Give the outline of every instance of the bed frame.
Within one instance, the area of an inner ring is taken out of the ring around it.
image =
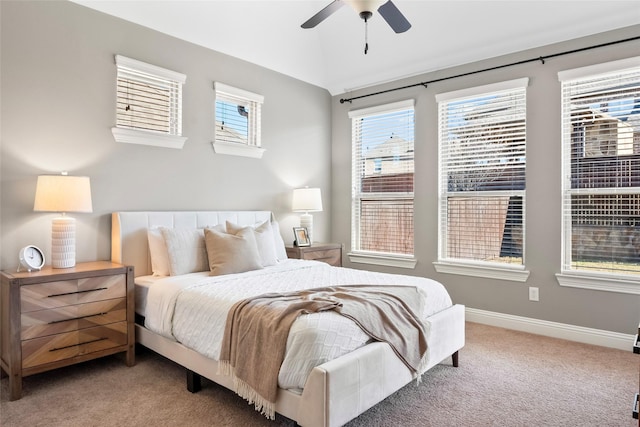
[[[276,403],[276,412],[295,421],[300,425],[312,427],[330,427],[342,425],[356,417],[412,381],[411,373],[386,343],[375,342],[362,347],[337,359],[325,363],[313,369],[301,394],[279,388]],[[274,220],[271,211],[163,211],[159,212],[146,211],[142,212],[113,212],[112,217],[112,261],[134,267],[135,276],[150,275],[151,269],[146,230],[151,227],[198,228],[222,224],[227,220],[242,225],[250,225],[269,219]],[[187,368],[190,389],[197,388],[197,377],[201,375],[234,391],[233,381],[230,376],[217,375],[218,363],[176,342],[154,333],[136,324],[136,342]],[[458,363],[458,352],[465,344],[465,314],[463,305],[455,305],[428,318],[428,369],[451,356],[455,367]]]

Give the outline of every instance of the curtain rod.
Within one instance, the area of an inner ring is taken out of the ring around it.
[[[545,64],[545,60],[557,57],[613,45],[638,40],[640,40],[640,36],[604,43],[576,49],[548,55],[542,56],[510,63],[487,68],[432,80],[404,86],[367,94],[349,98],[340,98],[340,104],[347,102],[351,103],[355,100],[367,97],[419,86],[427,87],[429,84],[476,74],[524,64],[539,61],[544,65]]]

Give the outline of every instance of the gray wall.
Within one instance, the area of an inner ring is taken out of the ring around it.
[[[415,270],[396,269],[380,267],[375,270],[431,277],[445,284],[454,301],[478,309],[630,334],[635,333],[640,317],[640,295],[633,295],[563,287],[558,284],[554,275],[561,271],[561,159],[560,86],[557,75],[558,71],[640,55],[640,42],[637,41],[547,60],[544,65],[537,62],[432,84],[427,88],[419,87],[356,100],[352,103],[340,104],[338,99],[361,95],[487,68],[518,61],[640,35],[640,25],[622,30],[426,74],[333,98],[332,111],[333,124],[332,175],[332,238],[350,246],[350,187],[339,184],[350,181],[350,150],[351,124],[346,112],[350,110],[412,98],[416,99],[415,180],[415,253],[418,263]],[[471,87],[513,79],[530,77],[527,93],[527,114],[526,267],[531,273],[526,283],[436,273],[432,263],[437,260],[437,210],[438,196],[437,179],[438,159],[437,155],[438,137],[436,94]],[[529,302],[528,286],[540,287],[540,302]],[[370,267],[346,262],[348,266],[360,268]]]
[[[69,2],[21,2],[1,1],[1,119],[1,269],[16,268],[18,249],[28,244],[35,244],[50,254],[51,219],[57,215],[32,211],[37,175],[56,174],[67,169],[71,175],[88,175],[92,180],[93,214],[73,214],[77,221],[77,260],[110,259],[110,212],[120,210],[227,210],[262,209],[274,211],[282,226],[282,234],[286,241],[294,239],[291,227],[298,224],[298,214],[291,213],[291,190],[306,185],[322,187],[325,211],[314,214],[315,234],[319,241],[328,240],[330,209],[330,96],[327,91],[255,65],[191,44]],[[183,134],[189,138],[182,150],[116,143],[110,131],[115,122],[115,53],[187,74],[183,97]],[[262,128],[263,148],[267,149],[262,160],[215,154],[211,145],[214,137],[214,80],[264,95]]]

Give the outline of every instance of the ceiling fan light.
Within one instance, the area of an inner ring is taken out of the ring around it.
[[[363,12],[373,12],[377,11],[382,4],[386,2],[386,0],[343,0],[348,4],[360,15]]]

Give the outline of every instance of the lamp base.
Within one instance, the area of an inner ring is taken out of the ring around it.
[[[308,233],[309,241],[311,243],[313,243],[313,218],[311,214],[307,213],[300,215],[300,226],[306,228]]]
[[[52,268],[69,268],[74,267],[76,263],[75,256],[75,249],[76,245],[75,238],[76,222],[74,218],[63,216],[64,217],[55,218],[52,222]]]

